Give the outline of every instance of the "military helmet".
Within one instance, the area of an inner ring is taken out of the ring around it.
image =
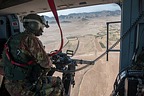
[[[38,35],[42,35],[42,34],[44,27],[49,27],[46,21],[43,16],[40,16],[36,14],[29,14],[23,18],[23,25],[25,29],[34,33],[34,34],[40,36]]]

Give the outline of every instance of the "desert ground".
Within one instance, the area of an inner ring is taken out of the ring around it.
[[[80,59],[85,60],[94,60],[103,54],[106,50],[106,22],[118,21],[120,20],[120,16],[107,16],[109,17],[94,18],[86,20],[72,20],[71,22],[67,23],[61,23],[61,26],[63,31],[64,43],[63,52],[66,52],[66,50],[73,50],[75,53],[73,57],[72,58]],[[119,52],[110,52],[109,55],[108,61],[106,61],[106,55],[105,55],[96,61],[94,65],[91,65],[82,70],[76,72],[75,77],[75,85],[72,89],[71,92],[71,96],[109,96],[113,89],[113,84],[115,80],[117,74],[119,70]],[[60,34],[59,29],[56,23],[52,24],[48,24],[51,26],[49,28],[44,30],[44,34],[40,38],[40,39],[45,47],[45,49],[48,53],[54,50],[59,49],[61,41],[60,38]],[[119,38],[120,30],[120,24],[114,24],[110,25],[111,29],[110,28],[109,45],[110,47]],[[77,69],[82,67],[86,65],[84,64],[78,64]],[[119,43],[115,48],[115,49],[119,49]],[[57,76],[60,73],[56,73]]]
[[[73,57],[72,58],[82,59],[83,60],[94,60],[106,51],[106,22],[119,21],[120,21],[120,16],[109,16],[111,17],[92,18],[94,19],[84,20],[72,20],[71,23],[61,23],[61,26],[63,31],[64,39],[64,43],[63,52],[66,52],[66,50],[73,50],[75,53]],[[106,55],[103,56],[103,57],[96,61],[94,65],[91,65],[84,69],[76,72],[75,77],[75,84],[74,88],[72,88],[71,92],[71,96],[109,96],[113,89],[113,84],[115,80],[117,74],[119,70],[119,52],[110,52],[109,55],[108,61],[106,61]],[[40,37],[40,38],[45,46],[47,52],[53,51],[54,50],[59,49],[60,43],[60,35],[59,30],[57,24],[50,24],[50,28],[49,29],[45,29],[44,35]],[[120,24],[112,24],[110,25],[109,38],[109,46],[111,46],[119,38],[120,30]],[[84,65],[78,64],[77,68],[81,68],[82,67],[86,65]],[[119,49],[119,44],[114,48],[115,49]]]

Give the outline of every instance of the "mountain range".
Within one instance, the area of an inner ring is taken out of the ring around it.
[[[110,16],[117,16],[121,15],[121,11],[120,10],[110,11],[105,10],[103,11],[96,12],[82,13],[74,13],[66,15],[60,15],[59,18],[60,21],[70,21],[74,19],[79,20],[80,19],[85,20],[93,18],[107,17]],[[55,18],[53,17],[45,16],[46,20],[50,21],[48,22],[51,23],[55,23]]]

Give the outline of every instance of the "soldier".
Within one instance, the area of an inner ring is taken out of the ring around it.
[[[46,74],[50,71],[52,65],[49,57],[45,51],[43,46],[41,42],[36,36],[38,36],[42,35],[44,27],[46,26],[46,24],[44,20],[41,16],[34,14],[29,14],[23,18],[23,25],[25,29],[25,31],[9,38],[10,39],[6,42],[4,50],[2,56],[2,60],[5,77],[5,81],[4,83],[7,90],[10,94],[12,96],[63,96],[64,92],[63,91],[63,85],[61,79],[58,77],[47,76]],[[48,28],[48,23],[47,26]]]

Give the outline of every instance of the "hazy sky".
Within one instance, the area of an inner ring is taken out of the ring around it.
[[[106,4],[102,5],[97,5],[85,7],[77,8],[75,8],[63,10],[58,11],[58,15],[60,16],[61,15],[67,15],[73,13],[77,13],[90,12],[95,12],[105,10],[112,10],[112,11],[116,10],[120,10],[120,7],[116,4]],[[50,17],[54,17],[53,16],[52,12],[45,12],[47,13],[42,13],[39,15],[46,15]]]

